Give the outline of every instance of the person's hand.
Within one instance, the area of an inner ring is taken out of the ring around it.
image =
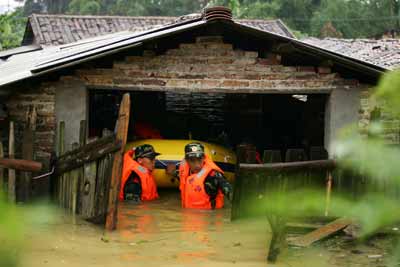
[[[170,163],[167,165],[165,170],[168,175],[175,176],[176,170],[176,165],[172,163]]]
[[[233,191],[229,191],[227,195],[228,200],[231,202],[233,201]]]

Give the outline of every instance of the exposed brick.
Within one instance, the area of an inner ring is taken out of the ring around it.
[[[320,67],[322,66],[318,67],[318,73],[323,74],[327,74],[331,73],[331,68],[329,67]]]
[[[224,80],[221,85],[222,87],[235,88],[244,88],[249,87],[249,81],[243,80]]]
[[[223,43],[223,37],[221,36],[198,36],[200,37],[196,37],[196,43]]]
[[[252,51],[245,51],[244,57],[249,58],[257,58],[258,56],[258,52]]]
[[[146,57],[154,57],[156,55],[154,51],[152,50],[144,50],[143,52],[143,56]]]
[[[125,58],[125,62],[128,63],[135,63],[144,62],[145,60],[145,58],[141,56],[128,56],[126,57]]]
[[[111,75],[85,75],[84,78],[85,81],[91,84],[112,84],[113,80],[113,76]]]
[[[297,71],[302,72],[314,72],[316,71],[315,68],[316,67],[310,66],[298,66],[297,69]]]
[[[278,65],[280,64],[276,59],[262,58],[258,58],[257,62],[262,65]]]
[[[235,59],[233,63],[234,64],[243,65],[247,65],[256,64],[257,62],[257,58],[238,58],[240,59]]]

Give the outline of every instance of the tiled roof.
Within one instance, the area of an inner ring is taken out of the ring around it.
[[[302,40],[302,41],[334,52],[365,61],[384,68],[391,69],[395,69],[400,67],[400,39],[382,39],[378,40],[370,39],[343,39],[329,38],[323,39],[311,38],[307,38]]]
[[[69,15],[61,15],[33,14],[29,19],[28,30],[25,34],[23,44],[29,44],[34,40],[37,44],[44,45],[60,45],[75,42],[84,39],[122,31],[126,31],[137,32],[170,24],[185,20],[196,18],[200,18],[202,14],[193,14],[180,17],[133,17],[111,16],[91,16]],[[281,20],[234,20],[239,23],[288,37],[294,38],[294,36]]]

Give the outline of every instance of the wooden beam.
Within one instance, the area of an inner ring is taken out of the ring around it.
[[[353,222],[349,219],[345,218],[340,218],[336,220],[313,231],[305,235],[299,237],[290,241],[290,245],[301,247],[306,247],[335,233],[343,229],[352,223]]]
[[[56,166],[56,175],[61,175],[61,174],[75,169],[103,157],[108,154],[120,150],[121,148],[121,142],[115,141],[112,137],[111,139],[107,137],[107,139],[110,139],[110,143],[106,143],[96,147],[96,148],[89,151],[83,147],[83,150],[74,155],[70,154],[68,157],[65,157],[61,160],[57,161]]]
[[[305,161],[297,162],[281,163],[259,164],[240,164],[239,166],[240,170],[257,170],[261,172],[266,171],[264,172],[277,171],[288,171],[309,170],[313,170],[323,169],[330,170],[336,168],[336,162],[333,160],[317,160],[315,161]]]
[[[42,163],[34,161],[28,160],[18,159],[0,158],[0,166],[2,166],[5,168],[22,171],[37,172],[39,172],[42,168]]]
[[[107,90],[136,91],[144,91],[165,92],[188,93],[213,93],[236,94],[240,93],[251,94],[328,94],[332,92],[336,87],[334,86],[330,87],[312,88],[308,89],[299,87],[281,88],[272,87],[274,88],[206,88],[170,87],[143,86],[139,86],[132,84],[120,84],[122,85],[115,84],[111,85],[103,84],[87,84],[88,89],[99,90]]]
[[[121,147],[119,151],[114,155],[109,193],[107,213],[106,222],[105,226],[106,230],[111,231],[115,229],[117,224],[117,220],[118,198],[120,187],[120,183],[122,171],[123,159],[123,152],[126,144],[129,122],[130,110],[131,106],[130,101],[130,97],[129,93],[125,93],[123,97],[120,107],[119,114],[116,126],[116,136],[117,140],[121,141]]]
[[[65,161],[77,156],[78,155],[89,153],[97,149],[101,149],[102,146],[109,144],[115,141],[115,135],[110,135],[112,136],[107,136],[103,138],[98,139],[89,143],[85,145],[83,145],[75,149],[69,151],[59,156],[57,159],[60,162]]]

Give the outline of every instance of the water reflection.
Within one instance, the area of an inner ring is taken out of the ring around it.
[[[239,266],[265,266],[266,250],[268,241],[267,226],[265,222],[261,223],[252,221],[233,223],[229,220],[230,212],[229,208],[213,211],[182,210],[177,192],[161,192],[161,199],[154,202],[136,205],[122,202],[119,207],[118,230],[104,237],[102,228],[78,219],[74,226],[72,216],[65,215],[60,217],[56,225],[40,227],[35,233],[30,233],[29,237],[35,244],[31,249],[30,253],[25,257],[23,266],[43,266],[44,262],[48,266],[144,266]]]

